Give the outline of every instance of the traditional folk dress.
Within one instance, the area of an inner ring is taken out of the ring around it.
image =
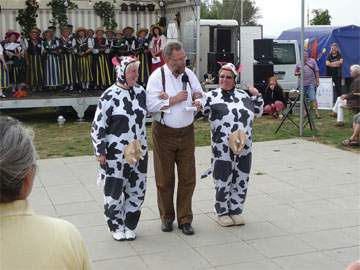
[[[148,39],[140,37],[136,39],[136,47],[138,60],[140,61],[139,72],[139,76],[138,83],[142,85],[144,87],[146,87],[150,72],[149,64],[150,60],[148,51],[149,47],[149,43]]]
[[[5,66],[3,62],[3,61],[0,60],[0,97],[5,97],[5,95],[3,93],[3,89],[6,89],[9,85],[9,81],[8,70]],[[1,44],[0,45],[0,59],[1,57],[4,61],[5,62],[3,54],[3,48]]]
[[[26,80],[29,87],[33,90],[39,90],[39,89],[43,84],[43,65],[41,57],[42,46],[40,38],[36,40],[28,40],[26,49],[26,53],[25,53],[28,65],[27,64],[26,71],[26,76],[27,80]]]
[[[151,73],[159,67],[161,67],[165,63],[163,58],[162,55],[162,51],[164,48],[166,44],[166,37],[163,35],[161,35],[157,37],[153,36],[150,43],[150,49],[152,49],[155,55],[156,56],[152,58]]]
[[[42,43],[42,53],[44,61],[44,85],[48,87],[54,87],[62,85],[64,83],[61,81],[60,56],[60,44],[58,39],[54,39],[50,40],[44,40]]]
[[[11,84],[13,92],[15,91],[20,83],[24,83],[24,79],[25,79],[23,75],[25,71],[23,58],[21,56],[21,51],[22,51],[20,43],[14,42],[9,42],[4,44],[4,57],[7,64],[7,66],[9,74],[9,83]]]
[[[104,38],[100,38],[102,39],[95,38],[94,41],[94,47],[92,51],[94,59],[94,70],[95,74],[94,75],[95,85],[98,87],[103,88],[107,87],[112,84],[112,80],[111,75],[108,58],[108,54],[110,53],[110,49],[106,39]]]
[[[92,56],[89,50],[93,48],[93,43],[91,38],[78,38],[75,42],[76,61],[77,67],[77,75],[79,83],[81,83],[83,88],[87,89],[89,86],[89,82],[93,81],[92,62]]]
[[[61,75],[63,83],[66,87],[70,87],[70,89],[72,89],[73,85],[77,83],[78,82],[76,65],[75,52],[76,43],[75,39],[71,38],[66,39],[62,36],[59,41],[60,42],[61,56]]]

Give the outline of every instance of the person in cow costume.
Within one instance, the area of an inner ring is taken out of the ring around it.
[[[115,240],[134,240],[136,236],[135,231],[140,217],[141,207],[144,201],[146,186],[147,163],[148,159],[145,121],[146,115],[146,97],[144,88],[136,84],[138,77],[139,62],[133,57],[114,57],[112,61],[115,66],[118,80],[104,92],[100,98],[94,118],[91,131],[91,135],[96,157],[100,164],[100,172],[98,180],[104,187],[104,213],[109,228]]]
[[[236,88],[236,79],[238,72],[235,66],[231,63],[227,63],[220,68],[219,75],[219,83],[220,87],[214,90],[207,92],[205,98],[202,99],[204,116],[208,116],[211,127],[211,142],[212,156],[211,160],[212,168],[202,177],[212,174],[214,180],[216,193],[215,202],[215,208],[217,216],[217,221],[221,226],[243,225],[244,221],[242,214],[246,197],[251,166],[252,152],[252,125],[255,117],[261,116],[263,109],[263,99],[256,88],[251,87],[248,92]]]

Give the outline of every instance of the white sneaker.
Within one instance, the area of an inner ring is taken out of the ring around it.
[[[125,232],[123,231],[117,231],[112,235],[114,239],[114,240],[119,241],[124,241],[126,239]]]
[[[225,216],[218,216],[217,219],[217,223],[221,225],[222,226],[226,227],[235,225],[234,222],[234,220],[227,215],[223,215]]]
[[[242,215],[238,214],[240,215],[230,215],[230,217],[233,221],[235,225],[244,225],[245,223],[244,219],[243,219]]]
[[[5,96],[2,92],[0,95],[1,98],[6,98],[6,94]]]
[[[135,240],[136,238],[136,236],[135,231],[131,230],[125,230],[125,236],[126,240],[131,241]]]

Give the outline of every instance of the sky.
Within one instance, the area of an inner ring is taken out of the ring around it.
[[[260,9],[260,13],[262,18],[258,20],[258,23],[263,25],[263,31],[264,37],[277,38],[283,30],[285,30],[301,26],[301,0],[254,0],[256,4]],[[360,26],[360,0],[305,0],[305,27],[306,25],[306,11],[308,7],[310,11],[313,9],[328,9],[329,13],[332,17],[331,21],[331,25],[338,26],[353,24]],[[311,11],[310,13],[310,20],[311,18]]]

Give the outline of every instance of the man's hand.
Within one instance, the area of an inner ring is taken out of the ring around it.
[[[196,100],[192,102],[192,106],[197,108],[197,112],[199,112],[201,110],[202,106],[200,102],[201,101]]]
[[[104,155],[99,155],[101,156],[96,156],[96,160],[101,164],[99,165],[105,165],[106,161],[106,156]]]
[[[203,96],[201,92],[195,92],[194,94],[193,92],[192,99],[192,100],[196,100],[197,99],[202,98],[202,96]]]
[[[165,100],[169,98],[168,94],[164,91],[162,91],[159,96],[159,98]]]
[[[185,90],[183,90],[179,92],[175,97],[177,102],[176,103],[182,102],[187,100],[188,98],[188,92]]]

